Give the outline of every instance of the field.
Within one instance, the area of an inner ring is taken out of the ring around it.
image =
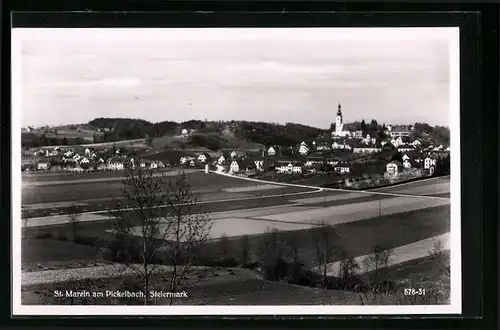
[[[201,209],[210,215],[213,225],[210,235],[211,240],[203,252],[213,256],[220,255],[221,249],[218,238],[223,234],[229,237],[230,257],[240,261],[242,253],[241,236],[248,235],[252,261],[258,261],[261,247],[266,237],[265,233],[274,228],[280,230],[283,240],[298,242],[299,255],[306,268],[315,267],[314,243],[311,232],[319,222],[326,222],[334,226],[337,237],[336,243],[338,247],[331,262],[340,261],[345,254],[354,257],[370,254],[376,244],[394,249],[400,254],[395,256],[400,265],[426,257],[429,243],[422,244],[449,232],[450,224],[449,199],[424,197],[435,193],[449,194],[449,180],[440,178],[380,189],[381,192],[404,195],[381,195],[358,192],[333,191],[295,187],[288,187],[249,181],[244,179],[192,171],[188,176],[193,188],[200,193]],[[109,218],[106,208],[113,207],[110,198],[117,198],[123,185],[115,178],[91,178],[80,181],[54,176],[51,181],[39,180],[39,185],[23,187],[23,207],[29,218],[24,222],[23,257],[23,268],[34,272],[33,265],[57,262],[61,264],[82,261],[106,262],[97,251],[113,238],[113,220]],[[79,234],[81,241],[77,244],[73,242],[67,216],[67,207],[74,203],[79,203]],[[234,293],[235,297],[249,297],[251,286],[244,289],[247,279],[240,279],[234,283],[241,283],[244,293]],[[404,253],[404,247],[417,243],[418,248],[409,255]],[[32,289],[26,291],[27,299],[33,299]],[[240,298],[244,301],[251,301],[250,298]],[[403,196],[410,193],[415,196]],[[219,302],[224,303],[221,296]]]

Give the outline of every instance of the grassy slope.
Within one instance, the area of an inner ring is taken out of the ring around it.
[[[395,294],[360,294],[347,291],[327,290],[267,281],[258,278],[257,274],[250,270],[237,268],[214,268],[200,280],[193,274],[186,277],[187,286],[178,290],[186,290],[188,294],[188,299],[174,299],[173,304],[190,305],[366,305],[410,305],[447,303],[447,296],[443,289],[449,288],[449,278],[443,278],[442,274],[436,271],[436,266],[430,258],[421,258],[390,269],[386,279],[400,283],[405,283],[412,274],[422,275],[422,280],[418,282],[411,282],[413,286],[426,288],[426,296],[407,297],[403,295],[404,284]],[[136,276],[113,277],[80,283],[72,281],[62,283],[27,286],[22,288],[21,297],[23,304],[38,304],[43,303],[44,305],[69,304],[70,300],[66,298],[58,299],[53,297],[54,290],[72,290],[85,289],[90,291],[123,290],[135,291],[133,283],[140,282]],[[72,304],[99,304],[106,305],[129,304],[142,304],[140,300],[129,299],[95,298],[79,299]],[[168,282],[155,275],[151,281],[150,290],[168,291]],[[72,263],[69,268],[83,266],[97,266],[105,263],[97,261],[93,263],[88,261],[83,261],[79,263]],[[47,264],[32,270],[47,269],[56,269],[62,265],[53,263],[51,267]],[[151,304],[162,305],[170,303],[167,298],[154,300]]]

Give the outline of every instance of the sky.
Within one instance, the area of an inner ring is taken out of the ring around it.
[[[293,122],[327,129],[335,119],[338,103],[342,105],[345,122],[374,119],[389,124],[409,124],[417,122],[449,126],[450,108],[450,51],[456,49],[449,36],[455,31],[445,28],[416,28],[396,29],[370,28],[224,29],[220,28],[190,29],[13,29],[13,57],[20,69],[13,74],[13,85],[17,86],[22,116],[22,126],[60,125],[85,123],[97,117],[139,118],[153,122],[166,121],[186,121],[191,119],[264,121],[281,123]]]

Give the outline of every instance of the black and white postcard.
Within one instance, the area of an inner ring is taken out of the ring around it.
[[[459,103],[459,28],[12,28],[12,162],[14,315],[165,315],[448,314],[461,312],[460,153]]]

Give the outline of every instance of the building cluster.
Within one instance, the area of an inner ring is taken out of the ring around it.
[[[113,171],[122,170],[129,166],[133,167],[138,166],[145,168],[162,168],[166,166],[160,161],[151,161],[145,160],[135,157],[130,157],[126,155],[126,150],[122,149],[117,149],[113,151],[105,150],[98,150],[91,148],[73,148],[61,149],[59,146],[51,149],[37,150],[30,155],[24,155],[32,157],[24,157],[22,163],[22,171],[77,171],[75,172],[88,170],[99,171]]]

